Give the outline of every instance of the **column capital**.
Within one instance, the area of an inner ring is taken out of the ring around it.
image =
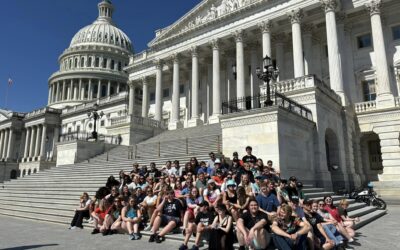
[[[287,11],[287,15],[292,24],[299,23],[301,23],[301,21],[304,16],[302,9],[295,9],[293,10],[292,10],[288,12]]]
[[[241,29],[239,30],[237,30],[232,33],[232,34],[234,37],[236,42],[243,42],[244,35],[244,31]]]
[[[381,11],[382,1],[380,0],[371,0],[370,2],[365,4],[367,11],[369,11],[369,12],[371,16],[376,14],[380,15]]]
[[[262,22],[258,24],[258,26],[262,33],[270,33],[271,31],[272,25],[273,27],[271,20],[267,19],[269,20],[262,21]]]
[[[170,56],[170,60],[171,59],[173,63],[179,63],[180,56],[179,53],[174,53]]]
[[[221,39],[215,38],[217,39],[213,39],[209,41],[209,43],[212,49],[215,50],[219,50],[220,40]]]
[[[320,0],[321,6],[325,12],[325,13],[333,11],[333,12],[336,11],[337,7],[338,7],[338,3],[337,0]]]
[[[156,69],[162,69],[163,63],[164,63],[162,59],[158,58],[157,58],[153,60],[154,66],[155,64]]]
[[[193,58],[194,57],[198,57],[198,47],[196,46],[191,46],[189,50]]]
[[[347,18],[347,16],[345,12],[343,11],[341,11],[336,14],[336,18],[337,24],[345,24],[345,22]]]
[[[134,81],[132,80],[128,80],[127,83],[130,88],[134,88],[135,86]]]

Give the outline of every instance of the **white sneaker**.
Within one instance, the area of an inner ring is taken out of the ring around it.
[[[86,222],[92,224],[94,222],[93,218],[91,218]]]
[[[149,224],[145,229],[144,227],[144,231],[150,231],[151,230],[151,226]]]
[[[73,230],[77,228],[76,226],[73,226],[68,228],[71,230]]]
[[[354,239],[352,238],[347,241],[350,243],[354,242]]]

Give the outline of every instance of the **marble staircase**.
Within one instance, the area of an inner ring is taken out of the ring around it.
[[[162,141],[171,145],[171,150],[165,150],[163,154],[155,156],[150,152],[138,154],[136,159],[131,159],[130,154],[131,147],[119,146],[110,150],[87,161],[72,165],[68,165],[51,168],[29,176],[4,183],[0,191],[0,214],[15,217],[63,224],[67,227],[73,217],[74,209],[78,204],[80,195],[84,192],[88,192],[93,197],[98,188],[105,185],[107,178],[111,175],[117,176],[120,170],[130,171],[132,163],[136,162],[142,165],[147,165],[151,162],[155,162],[157,166],[161,166],[168,160],[178,160],[184,164],[191,156],[195,156],[200,160],[208,160],[208,153],[219,147],[219,142],[215,140],[204,143],[199,135],[206,135],[204,129],[192,130],[195,137],[188,137],[189,133],[184,130],[180,132],[164,132],[169,134],[159,135],[157,140],[153,138],[136,146],[157,143]],[[387,211],[381,211],[350,199],[349,215],[361,217],[361,221],[356,226],[360,227],[384,215]],[[193,146],[190,152],[185,151],[176,154],[176,150],[172,150],[174,144],[178,142],[169,142],[168,138],[183,142],[187,139],[200,142]],[[318,199],[326,195],[333,195],[333,193],[305,184],[304,192],[308,198]],[[183,240],[181,235],[168,235],[170,239]],[[217,125],[212,130],[217,132],[213,136],[220,136]],[[336,203],[342,197],[333,196]],[[92,227],[92,224],[85,223],[85,227]]]

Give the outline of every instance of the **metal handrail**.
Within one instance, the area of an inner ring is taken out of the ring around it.
[[[290,112],[295,113],[303,117],[312,121],[312,114],[311,110],[289,98],[284,95],[277,92],[271,93],[271,98],[272,104],[266,105],[267,95],[263,95],[259,94],[252,96],[241,97],[236,99],[226,101],[222,103],[222,113],[225,114],[240,112],[246,111],[247,110],[258,109],[269,106],[278,106],[284,108]]]

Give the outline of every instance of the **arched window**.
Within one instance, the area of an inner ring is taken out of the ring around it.
[[[101,60],[97,57],[96,56],[95,63],[95,67],[99,67],[99,60]]]
[[[92,67],[92,57],[89,57],[88,60],[87,66],[90,67]]]
[[[24,177],[26,174],[26,170],[24,169],[22,173],[22,177]]]
[[[36,174],[37,173],[37,169],[36,168],[33,170],[33,174]]]
[[[29,169],[27,174],[30,175],[31,175],[31,169]]]
[[[114,87],[111,87],[110,90],[110,96],[115,94],[115,90]]]
[[[69,67],[67,68],[71,69],[72,67],[72,59],[70,59],[69,62]]]
[[[78,66],[78,58],[75,58],[74,67],[77,68]]]
[[[120,61],[118,64],[118,71],[121,71],[122,69],[122,63]]]
[[[81,58],[80,67],[83,68],[84,66],[84,60],[85,62],[84,57]]]

